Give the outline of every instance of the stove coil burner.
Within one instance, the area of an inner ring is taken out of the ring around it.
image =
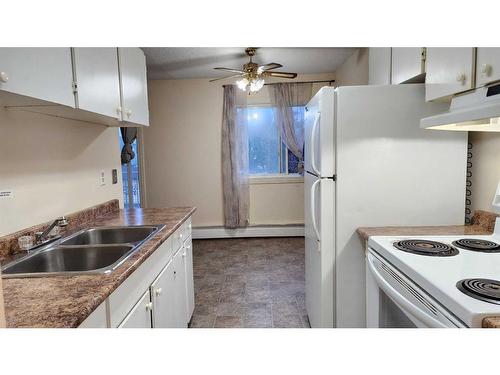
[[[473,279],[466,279],[459,281],[456,285],[459,290],[465,294],[475,299],[490,303],[496,304],[500,304],[500,281],[488,279],[471,278]]]
[[[467,250],[482,252],[493,253],[500,252],[500,244],[490,241],[479,239],[461,239],[453,242],[452,244],[459,247],[463,248]]]
[[[408,239],[395,242],[394,245],[397,249],[414,254],[430,256],[435,256],[442,257],[453,256],[459,254],[458,250],[452,246],[439,242],[434,241],[413,239]]]

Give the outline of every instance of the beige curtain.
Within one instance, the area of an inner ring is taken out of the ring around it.
[[[271,91],[271,98],[272,104],[275,108],[274,112],[276,123],[279,129],[283,141],[289,150],[298,158],[300,163],[303,163],[304,124],[304,116],[294,116],[293,106],[305,106],[312,96],[312,83],[278,83],[269,86]]]
[[[246,118],[245,111],[238,111],[239,106],[243,107],[246,96],[243,91],[239,90],[233,85],[224,86],[223,107],[222,130],[222,167],[223,189],[224,221],[226,228],[237,228],[249,226],[249,197],[248,174],[248,142],[246,130]]]

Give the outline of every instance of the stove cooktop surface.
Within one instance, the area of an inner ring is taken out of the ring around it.
[[[374,236],[369,238],[368,246],[380,255],[461,320],[468,326],[480,326],[483,318],[487,316],[500,316],[500,234],[492,235],[456,236]]]

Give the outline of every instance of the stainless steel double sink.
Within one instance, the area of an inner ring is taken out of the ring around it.
[[[138,250],[143,243],[165,226],[163,225],[144,225],[142,226],[130,226],[98,227],[85,229],[29,252],[29,254],[6,265],[2,269],[2,278],[34,277],[82,274],[109,273],[113,271]]]

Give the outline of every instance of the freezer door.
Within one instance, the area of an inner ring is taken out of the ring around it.
[[[326,177],[332,177],[335,173],[334,130],[334,89],[330,87],[324,87],[316,94],[306,106],[304,132],[304,160],[305,170],[317,176]]]
[[[334,299],[334,290],[333,286],[334,274],[334,183],[333,179],[318,178],[306,172],[305,179],[305,271],[306,293],[306,307],[310,322],[312,327],[333,327],[334,317],[333,303]]]

